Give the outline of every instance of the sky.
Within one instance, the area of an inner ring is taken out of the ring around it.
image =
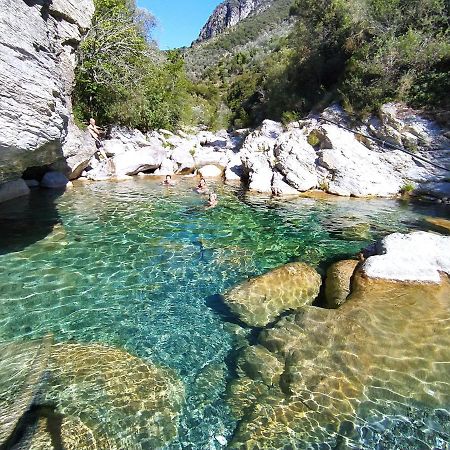
[[[185,46],[189,46],[197,37],[202,27],[206,22],[216,6],[222,1],[220,0],[137,0],[137,5],[147,9],[155,15],[158,21],[158,25],[152,36],[158,43],[160,48],[163,50]]]

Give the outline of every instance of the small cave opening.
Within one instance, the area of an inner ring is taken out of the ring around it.
[[[35,180],[39,182],[40,182],[45,174],[51,170],[49,166],[47,165],[43,165],[45,166],[36,166],[30,167],[25,170],[22,175],[23,180]]]

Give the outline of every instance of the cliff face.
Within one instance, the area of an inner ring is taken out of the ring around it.
[[[70,97],[73,83],[75,63],[75,51],[83,35],[89,27],[94,10],[93,0],[0,0],[0,178],[0,184],[19,179],[26,168],[48,165],[64,158],[63,147],[71,120],[71,104]]]
[[[208,21],[202,29],[196,42],[200,42],[206,40],[219,34],[238,23],[250,15],[266,8],[271,5],[272,1],[268,0],[227,0],[219,5],[214,11]]]

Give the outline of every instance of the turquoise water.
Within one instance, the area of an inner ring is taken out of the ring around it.
[[[30,340],[52,333],[57,342],[102,343],[121,348],[145,360],[174,369],[186,387],[186,401],[182,412],[178,437],[169,444],[167,448],[222,448],[214,436],[220,435],[230,439],[236,424],[225,402],[227,381],[233,376],[233,356],[240,339],[231,317],[226,317],[216,296],[240,281],[290,261],[304,261],[322,270],[333,261],[355,255],[362,247],[390,232],[424,229],[423,217],[432,214],[444,216],[449,213],[442,206],[416,205],[394,200],[354,200],[348,199],[320,200],[301,198],[288,201],[246,195],[238,189],[217,185],[220,203],[216,209],[204,210],[205,198],[193,192],[194,179],[183,179],[174,187],[165,187],[150,179],[137,179],[121,183],[107,182],[80,184],[60,197],[45,191],[34,192],[31,197],[3,204],[0,213],[0,341]]]

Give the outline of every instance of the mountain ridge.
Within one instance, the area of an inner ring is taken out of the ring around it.
[[[197,39],[194,43],[199,43],[205,41],[222,33],[226,30],[234,26],[251,15],[257,13],[261,12],[271,6],[274,0],[226,0],[219,4],[215,9],[204,26],[202,28]]]

